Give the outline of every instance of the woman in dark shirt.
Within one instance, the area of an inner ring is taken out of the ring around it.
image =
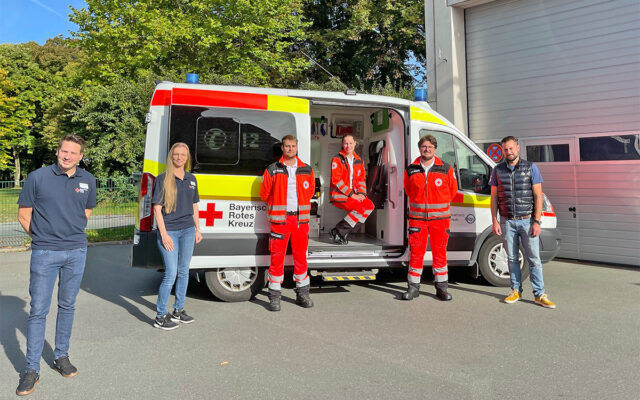
[[[152,202],[157,226],[157,240],[165,267],[164,276],[160,286],[157,302],[157,313],[154,326],[161,329],[170,330],[177,328],[179,322],[189,323],[195,320],[184,311],[185,299],[189,276],[189,266],[195,244],[202,240],[199,224],[198,206],[199,197],[195,176],[186,170],[191,168],[191,158],[187,144],[178,142],[172,146],[167,157],[167,165],[165,173],[159,175],[155,182]],[[174,283],[176,284],[174,310],[170,314],[167,309],[170,293]]]

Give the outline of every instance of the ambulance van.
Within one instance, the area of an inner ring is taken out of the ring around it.
[[[225,301],[246,301],[264,288],[266,270],[269,264],[269,228],[265,205],[258,194],[265,167],[281,157],[280,139],[289,133],[298,137],[298,157],[313,167],[316,177],[316,193],[312,201],[308,262],[310,274],[326,281],[349,281],[374,280],[380,268],[407,268],[409,259],[407,214],[409,206],[403,189],[404,169],[419,155],[417,141],[429,133],[437,138],[437,156],[454,167],[459,187],[451,208],[452,218],[447,252],[449,267],[467,267],[477,277],[481,275],[492,285],[509,286],[509,276],[506,255],[499,238],[491,233],[489,178],[495,163],[468,138],[424,102],[366,94],[262,88],[219,86],[191,83],[159,82],[155,88],[147,117],[147,129],[143,171],[140,178],[139,206],[131,258],[132,266],[163,269],[157,245],[153,210],[151,202],[154,178],[164,171],[168,150],[174,142],[184,142],[189,145],[200,197],[198,205],[203,240],[195,248],[190,268],[218,299]],[[377,207],[358,232],[350,233],[348,245],[339,245],[332,242],[329,232],[345,213],[329,203],[330,160],[341,149],[341,137],[347,134],[353,134],[357,142],[356,152],[365,160],[368,194]],[[545,196],[542,218],[541,255],[543,262],[550,261],[558,252],[560,241],[554,210]],[[520,253],[523,277],[528,276],[528,265]],[[424,264],[430,266],[432,258],[428,249]],[[284,265],[293,265],[289,253]]]

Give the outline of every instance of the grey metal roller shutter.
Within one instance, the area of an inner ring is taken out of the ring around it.
[[[574,146],[579,145],[576,136],[591,134],[637,133],[640,129],[640,0],[500,0],[465,9],[469,137],[478,142],[498,140],[507,135],[544,143],[557,136]],[[543,164],[545,179],[543,188],[556,207],[559,228],[566,240],[559,256],[640,266],[640,164],[637,160],[613,162],[583,162],[575,157],[569,165]]]
[[[552,0],[499,0],[465,10],[469,131],[469,136],[477,141],[509,135],[525,137],[635,130],[640,128],[640,0],[578,0],[574,1]]]

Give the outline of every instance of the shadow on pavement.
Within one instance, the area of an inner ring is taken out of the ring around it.
[[[26,301],[15,296],[4,296],[0,292],[0,342],[8,359],[11,363],[17,373],[23,372],[26,366],[25,354],[20,347],[18,340],[18,331],[26,338],[27,334],[28,309]],[[48,365],[52,365],[54,358],[53,347],[45,340],[42,357]]]
[[[157,296],[158,290],[162,275],[154,270],[132,268],[129,264],[128,258],[130,246],[126,245],[110,246],[99,246],[89,247],[84,275],[81,287],[84,291],[124,308],[128,313],[144,323],[151,323],[155,317],[156,305],[142,296]]]

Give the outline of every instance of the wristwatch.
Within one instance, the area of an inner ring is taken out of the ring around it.
[[[536,224],[541,225],[541,221],[539,220],[537,220],[533,219],[533,222],[538,223]]]

